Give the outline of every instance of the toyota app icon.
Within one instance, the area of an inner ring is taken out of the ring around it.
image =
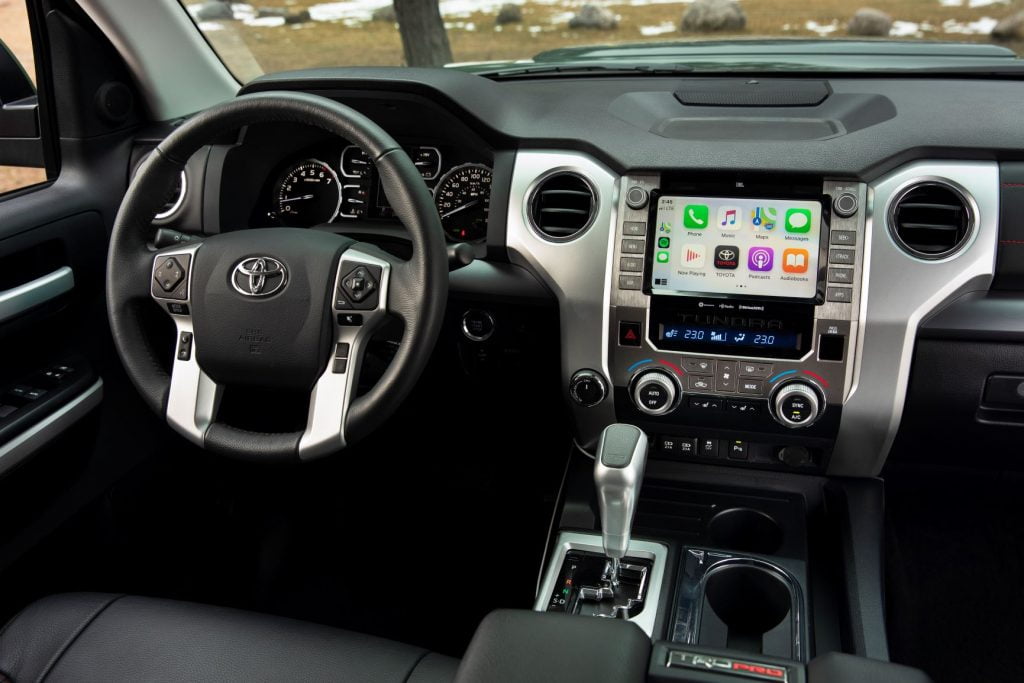
[[[739,260],[739,248],[734,245],[724,245],[715,247],[714,258],[714,267],[717,269],[730,270],[734,270],[738,268]]]

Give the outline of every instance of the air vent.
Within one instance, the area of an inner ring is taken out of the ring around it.
[[[902,192],[892,203],[889,216],[890,228],[897,243],[907,252],[916,257],[928,260],[940,259],[954,254],[965,246],[971,237],[974,227],[974,217],[971,207],[966,198],[960,191],[949,185],[937,182],[928,182],[911,186]]]
[[[184,200],[187,189],[186,173],[182,171],[177,179],[168,190],[165,196],[165,201],[161,206],[153,219],[160,220],[168,218],[175,214],[180,208]]]
[[[545,238],[556,241],[567,241],[577,236],[590,226],[593,219],[597,203],[594,189],[586,179],[575,173],[563,172],[549,176],[541,181],[534,190],[529,202],[530,219],[533,226]]]

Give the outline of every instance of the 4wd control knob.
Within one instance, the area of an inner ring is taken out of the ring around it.
[[[681,391],[675,379],[667,373],[657,370],[649,370],[639,374],[634,381],[631,395],[635,404],[640,411],[653,416],[665,415],[675,409],[679,401]]]
[[[602,375],[594,370],[584,369],[576,372],[570,380],[569,389],[570,396],[574,402],[583,407],[588,408],[598,405],[607,397],[607,384]]]
[[[792,428],[797,428],[809,426],[816,421],[823,411],[823,402],[816,388],[805,382],[795,381],[783,385],[776,389],[771,401],[773,415],[778,422],[784,426]]]

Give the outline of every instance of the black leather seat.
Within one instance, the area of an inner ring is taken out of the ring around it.
[[[51,596],[28,606],[0,632],[0,683],[6,683],[4,676],[16,683],[73,681],[77,683],[95,681],[336,681],[434,683],[454,681],[458,660],[405,644],[309,623],[224,608],[172,601],[110,594],[79,593]]]

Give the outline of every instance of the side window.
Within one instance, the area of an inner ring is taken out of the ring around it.
[[[45,181],[47,176],[43,161],[43,153],[35,87],[36,75],[31,31],[26,0],[0,0],[0,94],[0,194],[30,186]]]

